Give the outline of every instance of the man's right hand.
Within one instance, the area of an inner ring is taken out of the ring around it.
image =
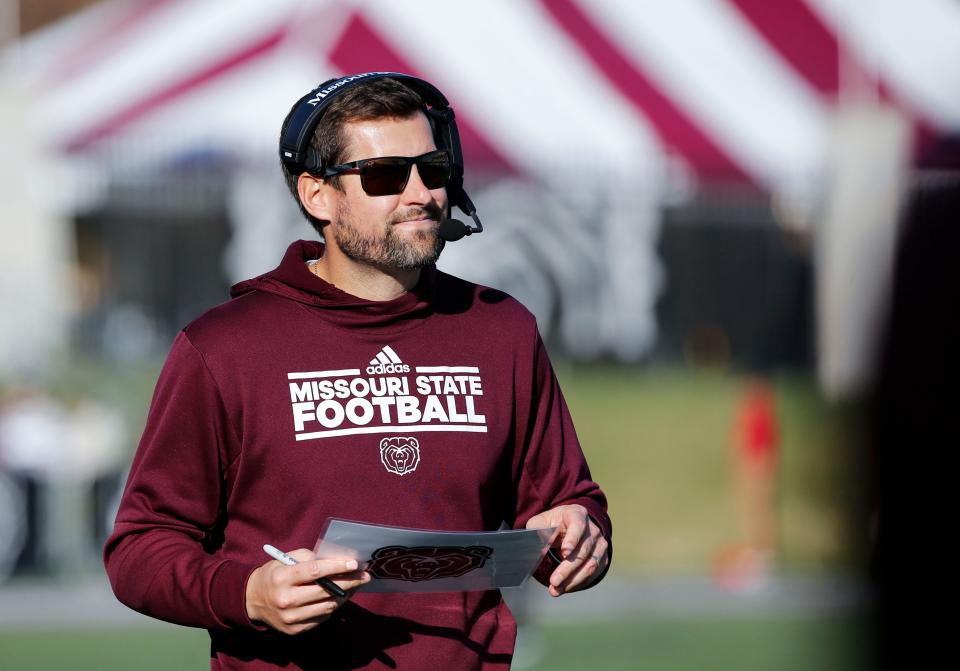
[[[357,571],[357,560],[317,559],[309,549],[299,549],[288,553],[300,563],[294,566],[287,566],[276,560],[269,561],[255,569],[248,580],[246,588],[246,606],[248,617],[286,634],[298,634],[313,628],[327,620],[339,606],[347,600],[357,588],[371,580],[371,576],[367,572]],[[329,577],[348,594],[346,598],[336,598],[313,581],[321,577]]]

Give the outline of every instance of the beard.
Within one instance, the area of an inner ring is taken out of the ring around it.
[[[446,243],[438,234],[442,211],[436,203],[431,203],[424,207],[411,208],[394,213],[386,222],[384,232],[380,235],[365,235],[354,225],[349,208],[341,204],[338,208],[338,221],[330,227],[337,247],[351,260],[379,267],[403,270],[420,269],[436,263]],[[395,223],[428,217],[434,223],[429,230],[420,230],[400,234],[394,226]]]

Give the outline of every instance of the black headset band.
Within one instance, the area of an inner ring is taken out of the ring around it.
[[[386,78],[396,79],[417,92],[428,106],[441,112],[450,109],[448,101],[438,89],[426,81],[406,74],[393,72],[369,72],[339,78],[326,81],[302,97],[290,112],[280,143],[280,159],[297,173],[306,169],[320,167],[308,165],[307,158],[313,134],[321,118],[331,103],[343,92],[361,83]],[[436,121],[437,115],[431,115]]]

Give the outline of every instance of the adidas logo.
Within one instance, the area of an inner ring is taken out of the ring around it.
[[[410,367],[402,362],[394,350],[389,346],[385,346],[377,354],[375,358],[371,360],[369,365],[366,369],[366,374],[407,373],[410,371]]]

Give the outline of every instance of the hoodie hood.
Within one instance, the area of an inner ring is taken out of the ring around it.
[[[325,248],[323,242],[298,240],[288,247],[278,267],[262,275],[240,282],[231,288],[231,297],[235,298],[256,291],[269,293],[319,309],[323,318],[345,328],[395,328],[403,322],[409,321],[412,325],[432,314],[435,291],[436,269],[432,265],[422,270],[419,281],[411,290],[390,301],[374,301],[351,295],[318,277],[308,269],[307,262],[322,257]]]

